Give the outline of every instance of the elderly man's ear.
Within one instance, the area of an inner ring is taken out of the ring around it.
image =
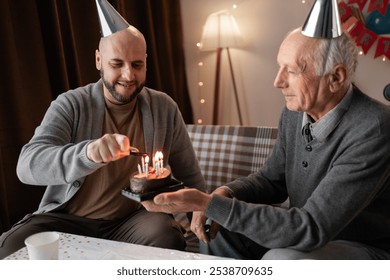
[[[337,65],[333,70],[331,74],[329,74],[329,87],[331,92],[336,92],[340,90],[343,86],[345,82],[346,78],[346,68],[342,65]]]

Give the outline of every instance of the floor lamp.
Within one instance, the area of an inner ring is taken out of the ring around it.
[[[243,124],[237,91],[237,89],[229,48],[241,46],[242,40],[241,34],[235,19],[228,11],[224,10],[209,15],[204,26],[201,40],[200,49],[202,51],[216,51],[216,72],[215,77],[214,98],[213,121],[213,125],[218,125],[219,107],[219,100],[220,92],[219,87],[220,83],[221,61],[221,56],[223,49],[226,49],[228,57],[230,72],[232,80],[234,93],[238,114],[240,125]]]

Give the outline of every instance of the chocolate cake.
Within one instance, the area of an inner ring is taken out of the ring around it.
[[[172,183],[172,179],[170,170],[166,168],[163,168],[163,172],[160,171],[158,176],[155,169],[150,167],[147,178],[146,174],[137,172],[133,173],[130,178],[130,191],[136,194],[140,194],[156,190],[162,187],[168,186]]]

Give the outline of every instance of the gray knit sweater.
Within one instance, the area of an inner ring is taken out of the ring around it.
[[[273,152],[263,168],[257,173],[228,184],[234,194],[233,199],[218,196],[214,196],[205,214],[230,231],[239,232],[263,246],[269,248],[281,248],[288,247],[308,251],[322,246],[331,240],[340,239],[363,242],[390,251],[390,108],[370,98],[354,88],[350,104],[339,110],[337,119],[324,131],[321,139],[315,138],[307,144],[301,134],[303,113],[294,112],[284,109],[280,118],[278,139]],[[290,200],[290,209],[284,209],[268,205],[284,201],[288,196]]]
[[[38,213],[62,209],[67,201],[80,189],[86,176],[92,173],[105,164],[91,162],[86,155],[86,147],[93,140],[101,137],[103,124],[105,107],[102,80],[64,93],[52,102],[43,119],[41,125],[37,128],[33,137],[22,149],[17,166],[17,173],[20,180],[26,184],[37,185],[48,185],[37,212]],[[194,151],[183,120],[176,103],[166,94],[145,87],[137,98],[141,109],[146,151],[150,153],[157,150],[164,150],[164,158],[169,164],[173,175],[187,186],[196,187],[204,191],[205,183],[196,159]]]

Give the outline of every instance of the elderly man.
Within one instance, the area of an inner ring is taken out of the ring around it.
[[[281,44],[277,58],[279,69],[274,83],[275,87],[280,88],[285,98],[286,106],[280,117],[278,139],[273,152],[263,168],[256,173],[236,180],[215,190],[211,195],[192,190],[184,190],[169,194],[162,194],[144,204],[149,211],[195,211],[191,229],[206,243],[201,243],[201,252],[242,259],[390,259],[390,109],[364,94],[351,82],[357,63],[357,51],[353,41],[345,35],[331,39],[320,39],[303,36],[299,28],[288,35]],[[287,209],[274,206],[288,198],[291,206]],[[207,217],[213,221],[209,235],[205,230],[204,224]]]

